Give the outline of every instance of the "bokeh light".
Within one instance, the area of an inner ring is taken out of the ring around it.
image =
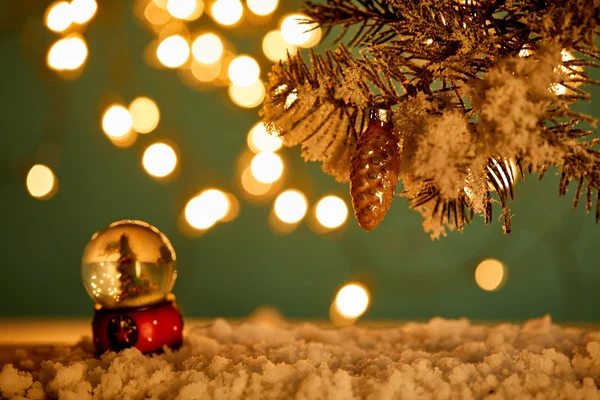
[[[345,202],[339,197],[333,195],[329,195],[322,198],[317,204],[315,212],[316,213],[316,217],[319,223],[326,228],[333,229],[340,227],[347,219],[348,215],[348,208]]]
[[[254,58],[244,55],[236,57],[229,65],[228,70],[228,75],[232,83],[238,86],[245,87],[250,86],[256,82],[260,75],[260,67]]]
[[[257,180],[253,175],[250,166],[242,171],[241,178],[241,184],[245,191],[251,195],[256,196],[261,196],[266,194],[271,190],[272,184],[267,183],[263,183]]]
[[[369,298],[369,294],[366,288],[362,285],[358,283],[349,283],[342,287],[337,294],[335,301],[335,306],[340,313],[345,317],[350,318],[357,318],[362,315],[366,311],[370,301]]]
[[[54,174],[50,168],[45,165],[39,164],[35,164],[29,171],[26,178],[26,187],[31,196],[40,199],[48,199],[55,193],[56,183],[56,179]]]
[[[203,82],[210,82],[218,78],[220,74],[221,70],[221,63],[217,62],[212,64],[202,64],[194,60],[191,65],[191,70],[192,74],[198,81]]]
[[[278,180],[281,176],[283,172],[283,162],[280,156],[271,152],[260,152],[253,157],[250,167],[253,176],[260,182],[269,184]]]
[[[213,33],[207,33],[199,36],[192,42],[192,54],[197,61],[204,64],[211,64],[217,62],[223,54],[224,47],[220,38]]]
[[[142,160],[142,164],[147,173],[152,176],[160,178],[168,176],[174,171],[178,161],[176,152],[172,147],[164,143],[154,143],[145,150]]]
[[[154,25],[160,26],[165,24],[171,20],[171,15],[164,9],[158,6],[156,2],[150,1],[147,5],[144,11],[144,18],[149,22]]]
[[[103,130],[107,136],[115,138],[124,137],[131,130],[133,122],[129,112],[123,105],[113,104],[105,112],[102,119],[102,126]]]
[[[201,12],[198,12],[201,7],[203,7],[203,4],[201,0],[168,0],[166,3],[166,8],[170,15],[175,18],[182,19],[189,19],[195,16],[200,16]]]
[[[83,24],[89,22],[93,17],[97,11],[98,7],[96,0],[72,0],[71,4],[70,4],[73,22],[79,24]]]
[[[172,35],[161,41],[157,48],[156,53],[159,60],[163,65],[169,68],[176,68],[182,66],[189,58],[190,49],[186,39],[179,35]]]
[[[274,12],[278,5],[279,0],[248,0],[247,5],[251,12],[257,15],[262,16],[268,15]]]
[[[129,112],[132,119],[132,128],[139,133],[144,134],[152,132],[158,125],[160,118],[160,112],[158,107],[154,101],[147,97],[138,97],[132,101],[129,107]]]
[[[274,152],[278,150],[282,147],[282,140],[280,137],[271,135],[267,130],[263,122],[259,122],[251,129],[249,133],[247,138],[247,142],[249,147],[254,153],[267,152]]]
[[[203,230],[209,229],[213,225],[227,216],[230,208],[230,202],[226,193],[216,189],[208,189],[191,199],[187,204],[185,208],[185,216],[186,220],[190,226],[196,229]]]
[[[495,291],[500,289],[506,281],[507,273],[505,265],[497,259],[485,259],[477,267],[475,271],[475,281],[480,288],[486,291]]]
[[[229,96],[233,103],[243,108],[253,108],[259,106],[264,100],[266,92],[264,84],[261,80],[258,80],[250,86],[244,87],[233,84],[229,86],[228,91]]]
[[[287,190],[281,193],[276,199],[274,205],[274,211],[277,217],[283,222],[290,224],[295,224],[302,220],[306,214],[308,206],[306,198],[302,192],[293,189],[291,190]]]
[[[218,23],[222,25],[228,26],[236,24],[243,16],[243,7],[242,3],[238,0],[218,0],[213,3],[211,10],[211,14],[214,20]]]
[[[58,32],[62,32],[66,30],[73,22],[73,17],[72,13],[71,6],[67,1],[60,1],[54,3],[49,6],[46,12],[46,16],[45,21],[46,25],[51,31]]]
[[[87,58],[88,54],[88,49],[85,41],[80,35],[73,35],[56,41],[50,48],[47,55],[47,63],[50,68],[59,71],[72,71],[81,67]]]
[[[296,54],[297,50],[297,46],[294,45],[287,42],[283,37],[280,30],[274,30],[267,33],[263,39],[262,44],[262,48],[265,55],[270,61],[277,62],[286,59],[288,53],[292,55]]]
[[[280,29],[281,29],[281,33],[286,42],[302,47],[311,47],[317,44],[321,38],[321,27],[314,28],[313,24],[305,22],[303,21],[310,20],[307,16],[300,14],[293,14],[288,16],[282,21]]]
[[[132,130],[131,130],[124,135],[125,136],[115,137],[111,136],[107,136],[113,145],[119,148],[123,149],[128,148],[132,146],[136,143],[138,137],[138,133]]]

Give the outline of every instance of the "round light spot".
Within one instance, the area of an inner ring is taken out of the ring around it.
[[[242,17],[243,13],[243,7],[242,3],[238,0],[218,0],[213,3],[211,10],[211,13],[214,20],[218,23],[222,25],[228,26],[236,24]]]
[[[317,203],[316,210],[316,215],[317,219],[322,226],[332,229],[337,228],[345,222],[348,216],[348,208],[345,202],[340,198],[334,195],[330,195],[323,198]]]
[[[341,288],[336,297],[335,302],[335,306],[342,315],[348,318],[357,318],[365,312],[369,304],[369,294],[367,290],[363,285],[355,283],[350,283]]]
[[[303,21],[311,20],[307,16],[300,14],[294,14],[286,17],[283,21],[280,28],[282,36],[288,43],[302,47],[311,47],[317,44],[321,37],[321,31],[320,27],[314,28],[314,24],[308,23]]]
[[[203,64],[198,62],[194,60],[191,65],[191,70],[192,74],[198,81],[203,82],[210,82],[218,78],[220,74],[221,70],[221,63],[217,62],[212,64]]]
[[[297,46],[290,44],[286,42],[282,35],[280,30],[274,30],[267,33],[263,39],[262,44],[262,48],[265,55],[270,61],[277,62],[286,59],[288,54],[292,55],[296,54],[297,50]]]
[[[72,17],[74,22],[78,24],[83,24],[89,22],[93,17],[97,11],[98,6],[95,0],[72,0],[71,5]]]
[[[485,259],[477,267],[475,271],[475,281],[480,288],[486,291],[495,291],[500,289],[506,280],[506,268],[504,264],[498,260],[494,259]]]
[[[265,152],[274,152],[278,150],[282,147],[282,138],[269,134],[265,127],[264,123],[259,122],[251,129],[248,135],[247,142],[249,147],[252,151],[256,153]]]
[[[51,194],[55,186],[55,175],[49,167],[41,164],[35,164],[30,170],[26,178],[26,187],[31,196],[37,198],[44,198]]]
[[[83,38],[78,35],[71,35],[73,36],[66,37],[57,41],[51,46],[47,55],[47,63],[49,67],[55,70],[67,70],[71,71],[80,68],[88,57],[88,51],[86,43]]]
[[[257,180],[253,175],[250,166],[242,171],[241,180],[241,184],[245,191],[251,195],[256,196],[261,196],[269,192],[273,184],[263,183]]]
[[[185,208],[185,216],[186,220],[193,228],[203,230],[210,228],[217,222],[227,216],[229,211],[230,205],[227,194],[217,189],[210,189],[204,191],[197,196],[191,199],[187,204]]]
[[[177,155],[174,149],[170,146],[164,143],[154,143],[145,150],[142,161],[143,166],[149,175],[160,178],[167,176],[173,172],[177,164]]]
[[[54,3],[47,9],[45,22],[47,27],[52,31],[57,32],[62,32],[66,30],[73,22],[73,16],[71,6],[72,5],[65,1],[60,1]]]
[[[133,122],[129,111],[121,105],[111,105],[105,112],[102,121],[102,127],[105,133],[110,137],[116,138],[123,137],[131,130]]]
[[[259,106],[264,100],[266,92],[264,84],[261,80],[257,80],[253,85],[245,87],[232,84],[228,89],[228,93],[231,100],[238,106],[244,108],[253,108]]]
[[[158,125],[160,118],[160,112],[158,107],[154,101],[147,97],[138,97],[132,101],[129,107],[129,112],[132,119],[132,127],[137,133],[145,134],[154,130]]]
[[[302,192],[295,190],[287,190],[279,195],[276,199],[274,205],[274,210],[277,217],[283,222],[290,224],[296,223],[302,220],[306,214],[308,206],[306,198]]]
[[[264,16],[270,14],[274,12],[278,5],[278,0],[248,0],[247,5],[251,12],[255,14],[260,16]]]
[[[169,68],[176,68],[181,66],[188,60],[190,51],[187,41],[181,35],[172,35],[161,41],[157,48],[156,54],[160,62],[165,66]]]
[[[255,155],[253,158],[250,166],[252,174],[258,182],[269,184],[275,182],[281,177],[283,170],[283,163],[280,156],[271,152],[262,152]]]
[[[207,33],[199,36],[192,42],[192,54],[197,61],[204,64],[211,64],[219,61],[223,53],[224,47],[220,38],[216,35],[212,33]]]
[[[228,68],[228,75],[232,83],[238,86],[245,87],[250,86],[256,82],[260,75],[260,68],[256,60],[248,56],[243,55],[235,58],[230,64]]]
[[[187,19],[191,17],[196,11],[198,7],[198,3],[197,0],[168,0],[166,4],[166,8],[169,13],[174,17],[180,19]]]

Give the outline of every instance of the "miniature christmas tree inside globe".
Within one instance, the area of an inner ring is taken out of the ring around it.
[[[142,221],[124,220],[113,223],[109,227],[94,234],[85,249],[82,259],[82,277],[85,288],[92,299],[99,305],[105,308],[128,308],[143,307],[158,303],[166,299],[173,287],[177,275],[175,263],[176,255],[167,237],[154,227]]]

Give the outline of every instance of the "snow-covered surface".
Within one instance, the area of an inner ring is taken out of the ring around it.
[[[218,319],[209,324],[188,329],[183,347],[178,351],[167,351],[162,355],[145,356],[135,349],[105,354],[99,359],[93,358],[90,338],[84,338],[75,346],[61,346],[42,352],[35,349],[17,351],[13,364],[6,364],[0,373],[0,390],[2,398],[10,398],[113,399],[153,398],[158,399],[350,399],[357,398],[380,399],[481,399],[600,399],[600,330],[562,327],[553,324],[548,316],[522,324],[476,325],[465,319],[455,320],[433,319],[426,323],[408,323],[387,328],[350,327],[335,329],[308,323],[289,323],[273,318],[251,319],[244,323],[234,323]]]

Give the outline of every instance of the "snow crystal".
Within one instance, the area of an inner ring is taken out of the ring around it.
[[[41,363],[34,350],[15,354],[18,363],[5,365],[0,373],[0,394],[1,398],[120,399],[156,398],[189,399],[211,398],[218,399],[353,399],[357,398],[380,399],[398,398],[415,399],[464,399],[473,398],[506,399],[513,398],[600,399],[600,331],[561,327],[552,323],[549,316],[522,324],[478,325],[465,319],[453,320],[435,318],[426,323],[411,323],[384,328],[372,328],[356,326],[334,329],[309,323],[290,323],[269,314],[264,318],[257,314],[244,323],[232,323],[220,318],[205,326],[197,326],[187,329],[182,349],[146,357],[134,348],[93,358],[89,337],[72,347],[55,347]],[[34,365],[30,369],[19,365]]]

